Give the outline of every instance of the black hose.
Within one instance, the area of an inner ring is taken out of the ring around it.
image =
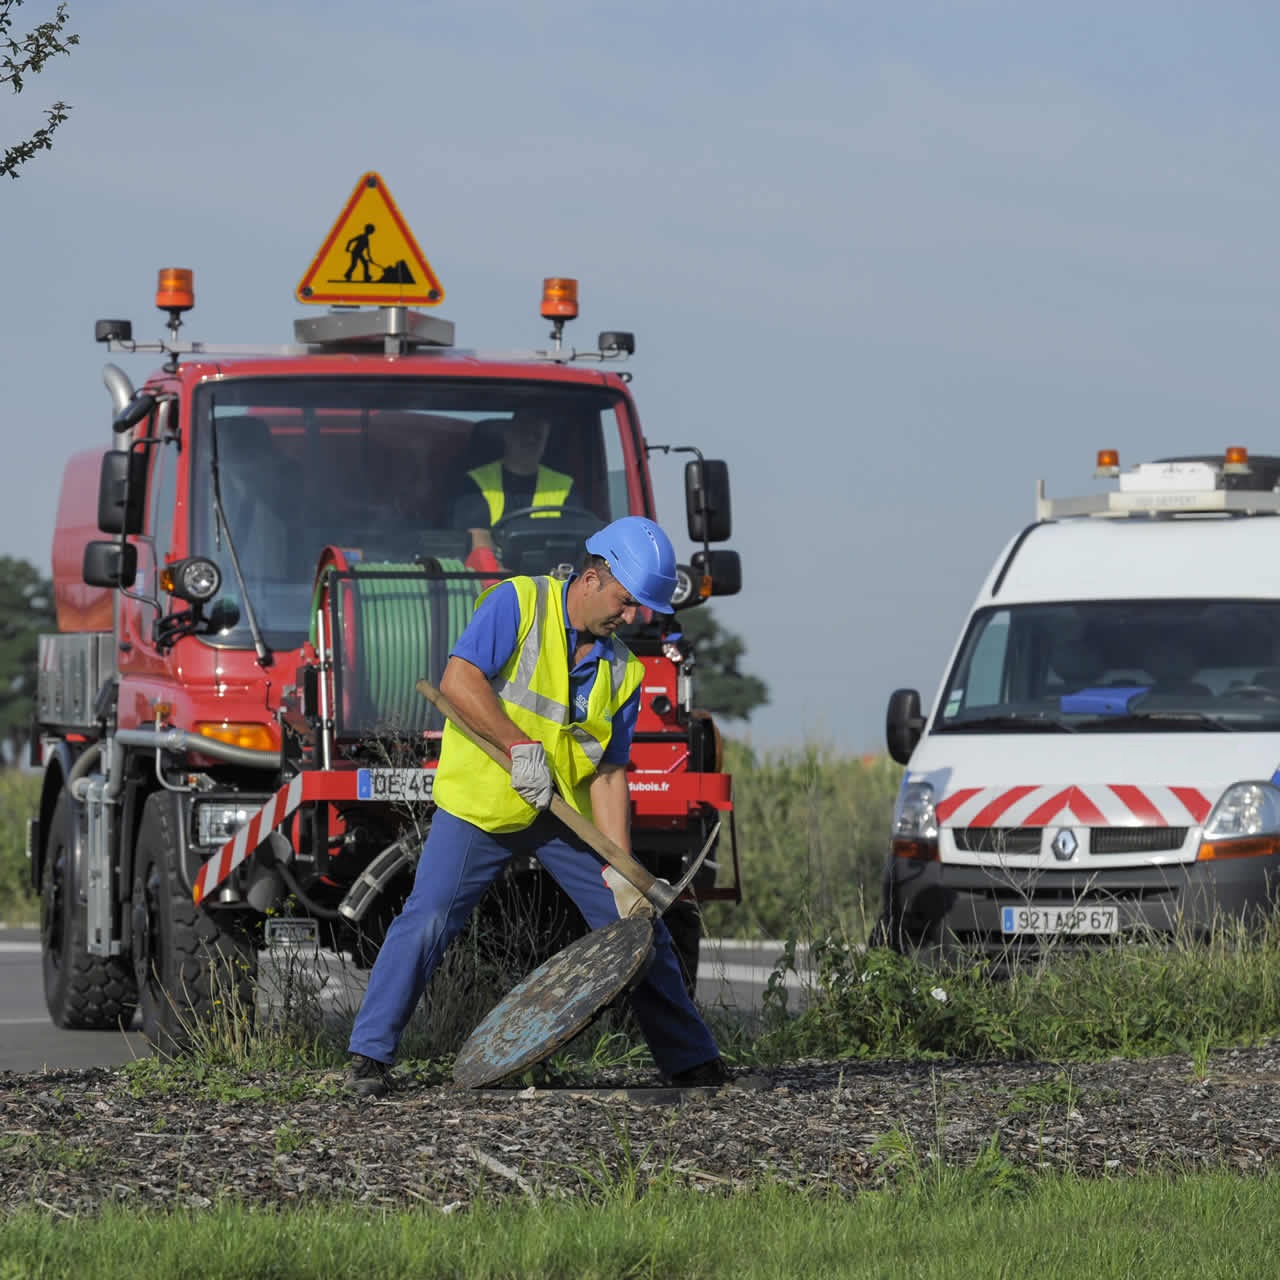
[[[289,890],[307,911],[312,915],[321,919],[334,920],[343,919],[337,909],[322,906],[309,897],[301,887],[286,863],[282,862],[277,862],[276,866]]]

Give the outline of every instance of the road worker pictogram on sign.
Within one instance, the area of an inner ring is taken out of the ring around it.
[[[312,304],[435,305],[444,299],[444,290],[378,173],[364,173],[296,290],[299,301]]]

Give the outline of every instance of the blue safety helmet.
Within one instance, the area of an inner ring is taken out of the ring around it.
[[[675,551],[670,539],[658,524],[641,516],[626,516],[614,521],[587,539],[585,545],[588,552],[606,559],[614,576],[638,602],[656,612],[670,613],[673,593],[677,584]]]

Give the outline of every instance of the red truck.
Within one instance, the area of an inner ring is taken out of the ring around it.
[[[139,1010],[149,1040],[176,1047],[222,994],[251,995],[258,951],[276,938],[304,936],[368,964],[410,887],[424,832],[442,723],[414,683],[435,681],[483,586],[513,573],[566,574],[580,563],[585,536],[623,513],[656,517],[648,456],[684,451],[687,533],[698,547],[682,567],[675,614],[642,618],[625,639],[647,668],[629,773],[636,857],[673,883],[709,843],[713,851],[694,883],[693,898],[741,898],[731,790],[716,725],[693,705],[694,654],[679,630],[678,611],[741,588],[738,553],[711,547],[731,535],[727,466],[689,447],[648,445],[620,361],[635,351],[631,333],[603,332],[594,351],[566,347],[562,328],[577,311],[575,282],[548,281],[541,312],[555,324],[548,350],[498,357],[455,348],[449,321],[402,305],[335,311],[296,320],[294,344],[266,351],[178,340],[182,314],[195,303],[190,272],[162,270],[156,303],[169,316],[167,340],[135,344],[129,321],[98,321],[95,337],[113,352],[158,352],[165,362],[136,390],[119,366],[106,365],[114,444],[72,456],[65,469],[52,551],[58,633],[41,637],[36,742],[45,776],[29,840],[32,880],[40,896],[44,983],[49,1015],[60,1028],[115,1027]],[[531,408],[551,422],[541,464],[560,477],[554,499],[501,513],[484,548],[456,512],[477,471],[501,456],[504,427]],[[697,972],[697,901],[681,900],[667,915],[690,978]],[[512,866],[505,888],[554,906],[557,891],[535,866]]]

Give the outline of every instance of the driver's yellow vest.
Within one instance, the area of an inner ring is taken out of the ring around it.
[[[471,470],[468,475],[478,486],[489,508],[491,526],[502,518],[505,508],[505,493],[503,485],[503,467],[501,461],[496,461]],[[560,507],[566,502],[573,483],[572,477],[541,464],[538,469],[532,507]],[[532,512],[533,517],[558,516],[556,511]]]
[[[552,578],[520,576],[507,580],[515,588],[520,606],[516,646],[504,667],[489,680],[505,712],[529,739],[543,743],[557,789],[570,806],[585,816],[592,817],[589,789],[612,734],[612,719],[642,683],[643,665],[619,639],[611,638],[611,658],[600,660],[583,719],[571,720],[569,665],[563,582]],[[491,833],[524,830],[539,813],[511,787],[508,774],[451,724],[446,722],[432,796],[438,807]]]

